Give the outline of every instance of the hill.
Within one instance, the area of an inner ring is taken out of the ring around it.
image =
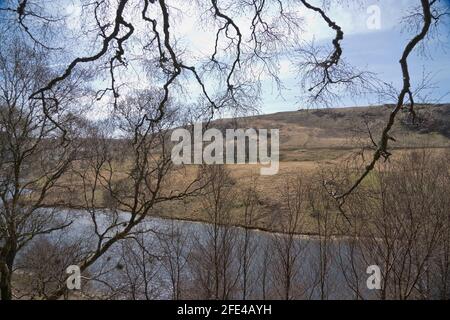
[[[248,128],[280,129],[280,161],[310,161],[335,160],[351,151],[358,150],[370,144],[369,129],[375,141],[379,136],[394,106],[388,105],[382,106],[303,110],[242,118],[233,121],[229,120],[220,121],[220,125],[232,126]],[[439,105],[421,105],[416,107],[417,116],[414,122],[407,109],[400,114],[392,131],[392,135],[397,141],[390,144],[392,149],[441,148],[450,148],[450,104],[441,104]]]
[[[279,199],[288,178],[298,174],[305,176],[350,159],[361,159],[360,155],[364,147],[371,146],[369,130],[376,141],[385,125],[393,106],[386,105],[382,106],[309,110],[304,110],[232,119],[225,119],[212,122],[211,127],[222,129],[233,128],[280,129],[280,168],[278,174],[271,176],[259,176],[259,165],[240,164],[227,166],[238,188],[244,187],[257,177],[257,189],[260,196],[260,201],[257,210],[261,218],[254,222],[253,227],[265,230],[279,230]],[[428,150],[432,152],[440,152],[450,149],[450,104],[422,105],[416,107],[417,117],[414,123],[406,109],[400,114],[391,132],[396,141],[391,143],[392,159],[398,158],[414,150]],[[157,211],[160,216],[171,218],[204,221],[209,219],[201,210],[195,200],[181,206],[177,204],[166,205]],[[235,225],[244,225],[242,213],[242,208],[238,205],[232,212],[231,223]],[[316,226],[313,218],[299,232],[305,234],[316,233]],[[186,170],[184,174],[193,175],[195,166]],[[365,152],[367,162],[370,156],[370,150]]]

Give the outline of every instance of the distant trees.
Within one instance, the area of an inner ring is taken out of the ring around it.
[[[116,267],[117,273],[115,279],[107,278],[111,280],[104,281],[107,284],[116,284],[110,289],[118,299],[124,297],[129,300],[151,300],[156,299],[161,296],[161,292],[165,289],[161,277],[161,266],[159,262],[161,258],[158,251],[152,250],[157,239],[144,232],[124,240],[119,243],[120,251],[120,259]]]

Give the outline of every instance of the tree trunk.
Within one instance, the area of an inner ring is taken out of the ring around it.
[[[12,271],[12,263],[4,262],[2,261],[0,264],[0,300],[12,300],[12,289],[11,285],[12,275],[11,269]]]
[[[9,270],[6,270],[7,267],[5,265],[2,267],[2,271],[0,277],[0,300],[11,300],[12,298],[11,283],[11,278]]]
[[[12,283],[11,285],[12,277],[12,273],[14,262],[16,255],[16,250],[9,250],[3,247],[3,252],[1,252],[0,261],[0,300],[12,300]],[[15,244],[8,246],[15,248]]]

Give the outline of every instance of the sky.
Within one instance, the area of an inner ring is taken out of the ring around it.
[[[366,70],[376,73],[377,77],[385,82],[394,84],[396,88],[401,88],[402,76],[399,60],[405,45],[409,41],[410,36],[399,32],[394,28],[377,32],[348,35],[343,42],[344,56],[354,66],[361,70]],[[423,77],[423,72],[430,73],[432,80],[436,85],[430,93],[433,98],[445,102],[450,102],[450,52],[442,44],[429,43],[427,55],[413,53],[409,60],[409,65],[413,88],[417,87],[418,83]],[[263,112],[270,113],[280,110],[293,110],[309,107],[301,102],[301,90],[294,72],[286,72],[282,79],[288,89],[282,91],[283,97],[279,97],[277,91],[270,82],[264,84],[266,89],[263,98]],[[377,103],[375,96],[367,97],[345,97],[334,107],[357,106],[362,106]],[[446,42],[446,47],[450,43]]]
[[[384,0],[382,1],[367,1],[359,8],[354,8],[351,12],[344,9],[332,10],[329,14],[338,24],[342,25],[345,34],[342,46],[344,51],[343,57],[358,69],[374,72],[384,82],[391,83],[397,88],[401,88],[402,76],[399,61],[405,46],[412,37],[412,33],[407,32],[398,24],[400,16],[409,8],[412,1],[398,1]],[[450,102],[450,29],[448,25],[441,28],[439,38],[427,40],[427,48],[424,53],[416,51],[410,56],[409,65],[413,88],[417,86],[424,73],[429,73],[432,78],[433,88],[429,93],[432,99],[446,102]],[[301,89],[295,74],[286,67],[286,71],[283,77],[287,90],[283,91],[283,99],[278,95],[269,82],[264,85],[266,89],[263,98],[263,113],[271,113],[283,110],[295,110],[310,107],[301,101]],[[379,103],[375,96],[366,97],[345,97],[332,106],[334,107],[361,106]],[[333,35],[326,32],[327,28],[319,18],[309,17],[313,22],[314,29],[310,32],[318,37],[320,42],[326,44],[331,42]],[[369,29],[366,23],[371,14],[366,11],[372,4],[376,4],[380,10],[380,29]],[[450,5],[449,0],[446,5]]]
[[[405,30],[406,25],[401,25],[400,20],[412,7],[415,3],[420,6],[420,0],[351,0],[348,5],[338,6],[332,5],[327,12],[328,16],[343,28],[345,34],[342,46],[344,50],[343,58],[357,69],[373,72],[378,78],[384,82],[392,84],[397,88],[401,88],[402,82],[402,76],[399,61],[404,48],[414,34]],[[419,54],[415,52],[410,56],[409,65],[413,89],[420,83],[424,73],[429,74],[432,79],[433,90],[427,93],[435,101],[450,102],[450,23],[440,28],[438,37],[427,41],[425,54]],[[296,72],[295,66],[287,60],[280,60],[280,77],[285,88],[280,92],[275,84],[269,80],[263,81],[262,92],[261,113],[268,113],[296,110],[310,107],[305,102]],[[182,36],[190,39],[190,47],[193,51],[204,52],[210,50],[214,39],[214,33],[199,28],[199,24],[195,17],[195,12],[183,11],[185,17],[178,22],[183,32]],[[317,44],[330,46],[335,34],[317,14],[300,6],[299,11],[304,20],[305,27],[300,37],[304,40],[309,41],[314,40]],[[363,106],[380,103],[378,98],[372,95],[343,98],[330,104],[334,107]],[[321,6],[322,0],[309,0],[312,4]],[[450,6],[450,1],[440,1],[445,6]]]
[[[374,72],[383,82],[391,83],[397,88],[401,87],[402,78],[399,60],[404,47],[414,33],[404,31],[399,24],[400,17],[410,10],[413,3],[421,4],[419,0],[350,0],[348,5],[339,6],[333,5],[327,11],[328,16],[339,24],[345,33],[342,45],[344,50],[343,58],[358,69]],[[450,24],[440,28],[439,37],[427,41],[426,55],[411,54],[409,64],[413,87],[417,85],[424,72],[432,75],[433,82],[437,84],[430,96],[435,100],[449,103],[450,79]],[[204,27],[199,22],[199,13],[195,6],[186,7],[187,0],[169,0],[174,18],[172,26],[176,32],[177,40],[184,39],[185,44],[194,55],[210,55],[214,43],[215,31]],[[295,110],[309,107],[302,98],[302,89],[297,78],[295,66],[286,59],[280,59],[280,77],[285,87],[280,93],[270,79],[262,81],[261,113],[270,113]],[[330,45],[334,34],[318,14],[299,5],[299,13],[303,17],[305,26],[300,38],[306,41],[314,40],[317,44]],[[60,2],[47,2],[60,11],[69,15],[68,26],[74,30],[78,29],[82,14],[78,0],[64,0]],[[335,107],[362,106],[379,103],[374,96],[359,97],[346,97],[331,104]],[[127,80],[138,88],[143,82],[138,73],[126,74]],[[310,0],[312,4],[319,5],[323,0]],[[194,86],[188,89],[194,93],[200,89]],[[440,1],[450,7],[450,0]],[[81,46],[81,39],[76,38],[76,43]],[[331,0],[330,3],[335,4],[337,0]],[[67,4],[63,9],[62,2]],[[0,5],[5,1],[0,0]]]
[[[415,33],[405,30],[409,25],[400,23],[400,19],[411,10],[414,4],[420,6],[420,0],[356,0],[348,1],[348,5],[333,5],[337,0],[331,0],[331,5],[327,13],[329,17],[342,27],[345,34],[342,46],[344,50],[343,58],[357,69],[372,72],[382,81],[394,85],[399,91],[402,85],[402,76],[399,61],[404,48]],[[413,89],[418,86],[422,79],[424,74],[429,74],[433,88],[427,93],[433,101],[450,102],[450,24],[445,24],[439,28],[438,38],[426,40],[426,52],[413,52],[409,59],[409,66]],[[263,81],[262,92],[261,113],[270,113],[301,109],[310,107],[305,101],[297,75],[295,66],[287,60],[280,60],[280,77],[285,88],[280,92],[275,84],[269,80]],[[305,27],[301,35],[302,39],[308,41],[314,40],[319,45],[326,45],[330,46],[335,34],[321,18],[318,14],[301,6],[299,11],[304,20]],[[186,17],[180,20],[179,25],[184,32],[182,36],[190,38],[190,47],[193,51],[204,52],[210,50],[215,34],[200,28],[194,12],[184,11]],[[380,103],[378,97],[371,95],[366,96],[344,97],[339,101],[331,102],[332,107],[363,106]],[[314,5],[321,6],[322,0],[309,0]],[[450,7],[450,0],[440,1],[443,6]]]

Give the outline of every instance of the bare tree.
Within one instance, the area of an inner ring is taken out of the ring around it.
[[[230,224],[230,214],[235,202],[235,194],[232,188],[234,183],[229,172],[224,166],[218,165],[204,167],[203,179],[209,182],[205,191],[205,195],[201,198],[202,208],[208,216],[210,223],[205,226],[205,235],[197,238],[194,245],[193,260],[194,281],[201,291],[200,295],[205,298],[212,299],[228,299],[232,298],[239,278],[239,273],[236,269],[236,263],[235,259],[237,243],[236,231]]]
[[[162,266],[160,262],[161,258],[156,250],[152,250],[158,241],[155,237],[153,237],[148,233],[140,233],[131,238],[125,240],[120,243],[121,259],[116,266],[119,274],[116,278],[104,281],[108,284],[118,282],[118,297],[134,300],[153,300],[162,297],[163,289],[163,281],[161,278],[161,272]]]
[[[47,299],[55,289],[65,284],[67,267],[74,264],[83,252],[82,242],[70,242],[63,238],[63,233],[58,236],[50,237],[39,237],[27,247],[19,258],[15,271],[18,275],[16,282],[19,284],[14,286],[17,299]],[[86,286],[84,290],[88,291]]]
[[[415,9],[414,13],[404,18],[411,23],[411,19],[417,26],[417,32],[413,38],[408,42],[403,51],[399,62],[401,67],[403,83],[402,87],[397,96],[394,109],[392,111],[387,122],[383,129],[378,143],[372,139],[374,152],[371,160],[357,179],[346,191],[339,194],[333,194],[341,205],[345,202],[345,198],[352,193],[373,170],[380,159],[388,160],[391,155],[388,149],[390,141],[395,141],[395,139],[391,134],[391,132],[397,117],[401,110],[408,109],[414,122],[416,117],[415,108],[415,94],[411,87],[411,77],[408,62],[410,55],[429,37],[430,29],[437,26],[442,17],[449,15],[448,10],[440,6],[439,1],[433,0],[421,0],[419,7]]]
[[[192,245],[189,240],[190,234],[188,231],[184,231],[182,226],[176,226],[172,220],[169,227],[160,234],[159,239],[162,250],[163,267],[165,268],[170,280],[170,284],[172,289],[171,298],[175,300],[183,299],[188,281],[187,276],[187,265],[190,258],[191,248],[188,246]]]
[[[257,209],[256,207],[259,201],[258,194],[256,189],[257,185],[257,179],[252,178],[250,184],[243,192],[242,200],[244,223],[243,235],[240,237],[238,254],[241,274],[241,281],[242,299],[245,300],[249,298],[253,290],[253,279],[252,274],[254,274],[255,264],[255,255],[258,249],[258,245],[250,228],[253,227],[258,218]]]
[[[64,199],[55,197],[55,192],[61,188],[60,179],[69,169],[76,156],[76,145],[69,140],[77,137],[76,127],[70,125],[76,117],[66,111],[75,93],[76,79],[53,91],[52,96],[41,101],[29,100],[29,95],[52,75],[44,63],[44,56],[34,51],[22,43],[10,44],[0,49],[0,133],[2,142],[0,146],[0,289],[2,299],[12,299],[11,278],[16,254],[38,235],[47,234],[67,226],[70,222],[60,219],[53,210],[43,210],[44,206],[61,203]],[[43,112],[41,103],[46,103],[52,116],[69,128],[63,135],[56,126]],[[59,99],[59,105],[66,108],[65,113],[55,104],[53,99]]]
[[[379,293],[379,299],[430,299],[438,286],[430,278],[430,270],[436,278],[445,279],[446,271],[437,266],[435,262],[445,260],[445,239],[449,237],[446,222],[448,218],[448,185],[447,164],[442,161],[442,156],[432,156],[422,151],[412,153],[376,171],[377,175],[372,178],[376,181],[364,188],[367,192],[354,197],[347,204],[350,208],[348,212],[353,210],[365,213],[362,221],[355,223],[352,234],[353,240],[349,241],[350,248],[347,248],[346,261],[352,266],[343,271],[348,275],[349,285],[359,298],[367,298],[359,288],[356,282],[358,278],[355,266],[366,268],[371,265],[379,265],[382,275],[382,284]],[[357,216],[356,211],[351,214]]]
[[[173,186],[171,181],[176,173],[170,158],[169,131],[176,114],[167,112],[164,120],[157,123],[150,122],[146,126],[141,122],[143,114],[150,116],[156,112],[158,107],[155,103],[159,97],[159,92],[137,92],[135,96],[129,97],[116,106],[115,120],[117,131],[111,130],[111,122],[104,127],[95,126],[88,127],[92,146],[84,159],[84,165],[75,171],[83,189],[81,202],[77,207],[89,215],[92,226],[94,239],[89,239],[92,249],[78,263],[82,273],[98,261],[114,246],[123,239],[132,238],[146,231],[145,222],[147,217],[157,214],[163,203],[178,200],[195,195],[204,187],[199,176],[178,185],[178,189]],[[56,299],[66,291],[66,287],[61,287],[50,297]],[[112,139],[113,134],[122,135],[122,140]],[[115,151],[116,143],[120,144],[120,152]],[[116,168],[119,163],[124,164],[121,171]]]
[[[308,244],[308,240],[301,240],[296,237],[301,231],[304,226],[306,213],[305,209],[307,200],[306,190],[307,186],[303,179],[298,176],[294,178],[288,179],[280,195],[281,201],[280,221],[283,233],[279,234],[273,234],[272,239],[272,268],[273,282],[281,299],[289,300],[299,298],[306,292],[305,287],[306,281],[302,281],[301,276],[302,262],[306,248]]]
[[[316,248],[317,246],[317,260],[315,256],[312,268],[315,272],[313,283],[313,289],[311,293],[313,294],[315,288],[318,288],[320,300],[325,300],[329,298],[330,291],[332,286],[331,281],[332,275],[330,275],[330,270],[333,259],[334,242],[332,237],[336,234],[336,226],[338,223],[335,211],[335,206],[326,191],[320,183],[320,181],[323,181],[323,176],[316,181],[313,182],[308,196],[309,198],[309,206],[308,208],[316,223],[316,229],[318,240],[313,242]]]

